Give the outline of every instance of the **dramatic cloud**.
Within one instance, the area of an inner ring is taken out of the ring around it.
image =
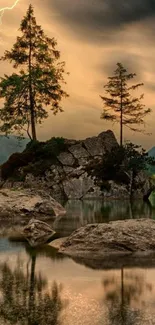
[[[153,0],[111,0],[73,0],[75,1],[67,0],[50,0],[49,5],[51,9],[55,8],[59,14],[58,18],[62,21],[64,20],[69,26],[73,28],[73,32],[79,30],[79,32],[82,30],[81,37],[89,37],[89,40],[96,38],[97,41],[108,38],[110,36],[114,36],[116,32],[120,31],[120,29],[131,24],[143,21],[147,19],[155,16],[155,1]]]
[[[103,86],[107,81],[107,77],[113,74],[117,62],[121,62],[129,71],[137,73],[137,81],[145,83],[142,91],[145,95],[145,103],[147,107],[151,107],[154,111],[146,120],[148,132],[152,132],[152,137],[147,137],[142,134],[135,134],[126,129],[125,133],[125,138],[143,145],[148,148],[154,145],[155,133],[154,127],[155,111],[155,100],[154,96],[155,86],[155,47],[154,30],[155,8],[155,0],[41,0],[21,0],[14,10],[5,12],[2,25],[0,27],[0,57],[4,52],[4,50],[12,47],[17,35],[20,22],[27,9],[30,1],[34,7],[37,22],[41,25],[49,37],[55,37],[58,42],[58,47],[61,52],[61,58],[66,61],[66,67],[71,76],[67,77],[67,90],[71,96],[63,102],[64,113],[54,116],[50,112],[50,118],[38,129],[39,139],[45,139],[55,136],[61,136],[73,138],[82,138],[93,135],[109,128],[115,130],[117,137],[119,134],[119,126],[110,124],[100,119],[102,108],[102,103],[99,95],[104,93]],[[4,73],[10,73],[10,65],[1,63],[0,66],[1,76]],[[9,5],[13,3],[13,0],[0,0],[0,5]]]

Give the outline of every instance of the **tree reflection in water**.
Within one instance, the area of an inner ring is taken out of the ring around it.
[[[140,274],[133,271],[125,271],[122,267],[121,272],[121,278],[119,282],[117,276],[110,276],[103,279],[103,284],[105,295],[105,299],[108,309],[109,319],[110,325],[130,325],[137,324],[137,321],[143,316],[143,312],[140,308],[140,305],[145,305],[144,301],[143,301],[142,297],[146,291],[152,291],[152,285],[145,282],[144,277]]]
[[[25,273],[22,261],[18,259],[15,269],[12,269],[7,262],[1,263],[0,266],[0,323],[4,322],[4,324],[32,325],[55,325],[60,324],[59,320],[61,311],[65,306],[66,302],[62,300],[61,296],[62,286],[53,281],[53,283],[50,292],[48,288],[48,283],[46,279],[40,274],[36,275],[35,272],[36,256],[34,255],[31,259],[31,268],[29,273],[29,262],[27,265],[27,269]]]

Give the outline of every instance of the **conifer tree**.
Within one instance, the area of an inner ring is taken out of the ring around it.
[[[30,5],[25,16],[21,22],[20,28],[21,36],[17,37],[16,43],[15,43],[10,51],[5,51],[4,55],[1,60],[11,62],[16,70],[13,74],[4,76],[0,82],[0,98],[4,98],[4,105],[0,112],[0,118],[2,123],[1,128],[1,132],[10,133],[16,131],[21,133],[23,129],[27,128],[27,133],[33,140],[37,140],[36,131],[36,125],[37,123],[41,124],[43,119],[48,118],[48,107],[56,114],[63,111],[60,102],[63,97],[67,97],[69,95],[62,89],[62,85],[65,81],[63,76],[65,72],[65,62],[59,62],[60,52],[56,49],[57,45],[57,41],[53,38],[47,37],[41,27],[37,24],[32,5]],[[31,125],[31,131],[28,130]]]
[[[120,144],[122,147],[123,141],[123,127],[125,126],[129,127],[132,131],[142,131],[142,129],[136,128],[136,125],[144,125],[144,119],[147,114],[151,112],[151,108],[145,108],[145,104],[140,103],[144,96],[143,94],[139,97],[134,97],[131,92],[137,89],[144,84],[140,83],[133,85],[128,85],[128,82],[137,75],[134,73],[128,73],[121,63],[117,63],[117,68],[114,72],[114,76],[108,78],[108,83],[104,86],[107,96],[100,96],[102,100],[104,105],[104,109],[101,118],[106,120],[120,123]]]

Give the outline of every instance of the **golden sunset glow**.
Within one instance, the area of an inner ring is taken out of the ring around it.
[[[154,84],[154,58],[155,54],[154,41],[154,24],[153,9],[150,1],[145,0],[137,1],[132,1],[125,5],[123,0],[116,1],[112,0],[105,1],[60,0],[22,0],[18,1],[8,0],[0,0],[0,12],[4,12],[2,22],[0,26],[0,55],[3,55],[4,51],[11,48],[18,34],[21,19],[25,14],[30,2],[34,6],[34,10],[37,21],[42,27],[49,37],[55,37],[58,42],[58,48],[61,53],[61,60],[66,62],[66,69],[70,74],[65,77],[67,84],[66,88],[71,97],[64,100],[63,104],[64,112],[54,116],[51,112],[49,117],[38,129],[39,138],[44,140],[56,136],[61,136],[71,138],[83,138],[95,135],[105,130],[110,129],[114,130],[117,136],[119,136],[119,126],[108,123],[100,119],[102,108],[102,102],[100,98],[104,91],[103,86],[107,81],[107,77],[113,74],[117,62],[121,62],[129,71],[137,74],[137,80],[144,83],[144,87],[141,88],[146,106],[152,108],[152,113],[146,119],[146,125],[147,133],[151,133],[150,137],[140,133],[134,133],[125,128],[124,140],[130,140],[138,144],[142,144],[147,150],[154,145],[155,132],[154,129],[155,111]],[[1,75],[9,73],[11,68],[8,63],[0,63],[1,70]]]

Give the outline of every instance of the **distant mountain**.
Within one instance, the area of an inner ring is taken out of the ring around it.
[[[155,158],[155,147],[152,147],[148,152],[148,156],[151,157]],[[150,175],[155,174],[155,166],[149,166],[148,169],[149,174],[152,174]]]
[[[22,139],[17,138],[19,137],[14,136],[10,136],[6,137],[7,136],[0,135],[0,165],[3,163],[7,161],[11,154],[15,153],[16,152],[22,152],[25,148],[27,144],[30,140],[26,138]]]
[[[151,157],[154,157],[155,159],[155,146],[153,147],[148,151],[148,155]]]

